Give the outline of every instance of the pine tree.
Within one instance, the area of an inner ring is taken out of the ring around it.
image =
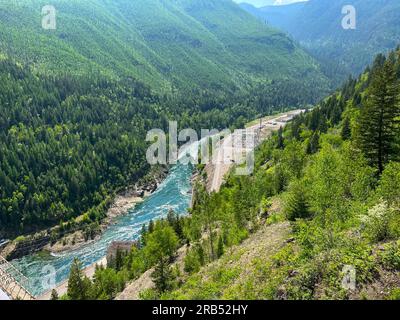
[[[320,108],[318,108],[312,112],[310,117],[309,118],[308,128],[312,131],[314,132],[319,129],[321,120],[321,113]]]
[[[117,250],[115,258],[115,270],[119,271],[123,268],[124,264],[124,260],[126,256],[126,254],[125,252],[121,250]]]
[[[307,149],[306,150],[307,154],[313,154],[317,152],[319,148],[319,139],[320,137],[318,132],[315,132],[309,140],[307,145]]]
[[[154,221],[152,220],[150,220],[148,228],[148,233],[152,233],[154,230]]]
[[[223,238],[221,235],[219,238],[217,250],[217,257],[220,258],[224,253],[224,243]]]
[[[170,226],[174,228],[176,223],[176,219],[175,212],[171,209],[170,211],[169,209],[167,216],[167,220]]]
[[[176,216],[176,222],[174,228],[175,232],[177,235],[179,239],[184,239],[185,237],[183,230],[183,220],[177,213]]]
[[[171,268],[166,258],[162,258],[159,262],[155,267],[155,269],[151,276],[155,285],[157,291],[161,293],[171,289],[173,285],[174,276]]]
[[[143,247],[146,245],[146,240],[147,232],[148,232],[147,228],[145,224],[143,224],[140,232],[140,246]]]
[[[87,300],[89,297],[89,292],[91,283],[89,279],[83,275],[81,268],[81,264],[79,260],[75,258],[71,266],[69,279],[68,282],[68,288],[67,293],[68,297],[72,300]]]
[[[389,161],[395,158],[397,151],[397,139],[399,132],[400,103],[399,88],[398,81],[395,74],[393,57],[389,57],[381,68],[375,68],[372,78],[371,84],[367,92],[367,99],[361,112],[360,121],[357,138],[359,147],[363,152],[372,165],[378,169],[379,175],[383,172],[385,164]]]
[[[300,140],[300,133],[301,131],[300,126],[302,122],[302,116],[299,116],[294,119],[291,126],[291,134],[294,139],[299,140]]]
[[[343,122],[343,124],[341,132],[341,136],[343,140],[347,140],[351,138],[351,126],[349,117],[346,117]]]
[[[281,126],[278,131],[277,146],[278,149],[284,149],[285,145],[284,144],[283,132],[283,128]]]
[[[53,289],[51,293],[51,300],[56,301],[54,300],[59,300],[59,296],[57,291],[54,289]]]
[[[288,220],[293,221],[299,218],[305,218],[309,216],[309,208],[306,197],[304,191],[300,183],[296,183],[291,186],[290,191],[285,207],[285,213]]]

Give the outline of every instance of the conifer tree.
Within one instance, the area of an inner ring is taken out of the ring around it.
[[[151,276],[154,282],[156,288],[158,292],[162,293],[168,290],[170,291],[173,286],[174,275],[170,266],[167,259],[163,257],[155,267],[155,269]]]
[[[320,137],[318,132],[315,132],[311,137],[308,142],[306,151],[308,155],[309,154],[313,154],[317,152],[319,148],[319,139]]]
[[[71,266],[69,279],[68,282],[68,288],[67,293],[68,297],[72,300],[86,300],[90,298],[89,295],[90,287],[91,283],[89,279],[83,275],[81,268],[81,264],[79,260],[75,258]]]
[[[59,300],[59,296],[57,291],[54,289],[53,289],[51,293],[51,300],[55,301],[58,300]]]
[[[154,221],[152,220],[150,220],[148,228],[148,233],[152,233],[154,230]]]
[[[301,184],[296,183],[291,186],[287,201],[285,207],[285,213],[288,220],[293,221],[299,218],[305,218],[309,216],[309,208],[305,194]]]
[[[224,253],[224,243],[223,238],[221,235],[219,238],[217,250],[217,257],[220,258]]]
[[[284,142],[283,133],[283,129],[281,126],[278,131],[277,146],[278,149],[284,149],[285,145]]]
[[[343,122],[343,124],[341,132],[341,136],[343,140],[347,140],[351,138],[351,128],[350,119],[347,117],[346,117]]]
[[[375,68],[373,72],[371,84],[367,92],[367,98],[362,109],[360,119],[357,138],[359,147],[363,152],[372,165],[378,169],[379,175],[383,172],[385,164],[396,156],[397,148],[397,138],[399,134],[400,101],[398,80],[394,68],[395,60],[393,56],[386,60],[381,68]]]

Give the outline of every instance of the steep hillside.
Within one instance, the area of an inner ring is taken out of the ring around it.
[[[400,280],[400,163],[398,119],[400,115],[400,55],[398,50],[387,57],[379,55],[372,66],[357,79],[351,79],[339,90],[319,103],[314,109],[297,117],[287,126],[261,145],[255,153],[255,172],[250,176],[229,175],[219,192],[208,193],[204,187],[205,175],[199,175],[190,216],[179,218],[171,211],[167,218],[143,227],[141,245],[134,249],[119,267],[96,271],[99,281],[94,281],[83,295],[94,292],[93,299],[105,296],[110,300],[116,296],[115,290],[104,289],[103,283],[111,282],[122,289],[127,281],[135,280],[125,293],[127,297],[146,299],[249,299],[271,300],[344,299],[398,299]]]
[[[289,32],[293,31],[292,29],[296,21],[297,17],[303,9],[305,5],[305,1],[283,6],[272,6],[268,5],[260,8],[255,7],[251,4],[245,3],[239,5],[246,11],[257,17],[267,24],[271,26],[276,27],[284,31]]]
[[[227,93],[214,94],[205,90],[200,94],[177,94],[173,97],[157,95],[142,83],[128,78],[117,80],[95,74],[77,75],[38,75],[30,66],[22,65],[4,55],[0,55],[0,164],[0,239],[45,230],[64,221],[68,227],[60,229],[60,234],[76,227],[75,217],[80,217],[78,225],[89,226],[99,229],[97,223],[102,220],[116,192],[121,189],[135,183],[149,172],[150,167],[146,160],[145,155],[148,145],[145,141],[146,133],[153,128],[167,128],[168,120],[175,119],[179,124],[179,128],[217,128],[238,127],[260,114],[268,114],[275,109],[282,108],[305,98],[300,88],[292,95],[277,91],[267,91],[268,100],[255,100],[253,95],[234,95]],[[258,95],[263,95],[264,91],[258,91]]]
[[[321,88],[327,88],[327,81],[321,74],[315,61],[283,34],[269,28],[228,0],[179,1],[169,0],[56,0],[52,2],[57,11],[57,30],[42,30],[40,10],[48,2],[43,0],[19,1],[0,0],[0,49],[15,57],[35,65],[36,69],[47,73],[68,72],[78,73],[99,72],[114,76],[130,76],[141,80],[159,90],[167,90],[174,86],[179,88],[206,87],[215,89],[224,88],[243,87],[255,81],[268,81],[282,79],[319,79]]]
[[[5,57],[0,56],[0,146],[2,151],[0,157],[0,238],[19,235],[27,232],[38,231],[58,224],[62,221],[73,222],[75,217],[86,214],[81,224],[87,225],[100,220],[104,215],[116,190],[137,180],[148,172],[149,166],[145,159],[146,144],[143,137],[154,126],[162,127],[166,120],[167,108],[163,107],[163,113],[158,111],[157,100],[142,84],[127,80],[123,83],[95,77],[47,76],[37,77],[28,67],[24,67]]]
[[[198,228],[196,221],[207,214],[209,219],[204,226],[205,230],[211,225],[215,230],[206,232],[213,238],[199,239],[201,250],[198,243],[190,249],[185,267],[190,276],[178,278],[176,288],[160,294],[161,299],[264,299],[293,300],[328,299],[400,299],[400,191],[399,133],[398,118],[400,114],[400,51],[386,57],[379,55],[373,66],[357,79],[351,79],[339,91],[323,100],[315,109],[298,117],[282,131],[261,146],[256,154],[256,168],[252,177],[236,177],[232,174],[220,192],[200,200],[192,211],[191,226]],[[246,229],[250,236],[238,246],[230,247],[240,235],[248,236]],[[376,150],[384,151],[382,168],[376,159],[380,157]],[[285,220],[290,222],[291,233],[282,227]],[[378,103],[384,96],[387,103]],[[143,297],[152,297],[148,291]]]
[[[346,77],[349,73],[358,74],[369,64],[377,53],[384,52],[395,48],[400,42],[400,2],[396,0],[312,0],[285,6],[268,6],[260,9],[254,8],[248,9],[248,5],[242,7],[269,24],[287,32],[304,46],[324,64],[328,64],[329,68],[341,73],[342,77]],[[342,28],[341,23],[343,18],[342,9],[346,5],[353,5],[356,10],[356,30],[346,30]]]

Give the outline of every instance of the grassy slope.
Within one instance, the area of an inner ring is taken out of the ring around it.
[[[142,80],[156,88],[168,88],[172,85],[189,88],[191,84],[215,88],[221,86],[243,86],[253,79],[278,79],[290,77],[312,76],[321,79],[322,86],[326,85],[326,79],[318,72],[318,67],[313,60],[284,35],[270,29],[229,1],[221,1],[209,0],[205,1],[141,0],[132,1],[124,0],[56,0],[51,3],[57,8],[57,30],[52,31],[41,29],[40,8],[48,3],[44,0],[14,1],[0,0],[0,50],[5,50],[13,55],[35,64],[38,69],[48,72],[64,70],[76,72],[98,71],[115,76],[132,76]]]
[[[231,248],[222,258],[206,266],[198,273],[190,277],[181,288],[174,292],[167,298],[176,299],[188,299],[192,300],[204,299],[208,300],[219,299],[225,300],[246,299],[257,299],[263,281],[261,269],[265,263],[270,263],[273,258],[285,245],[290,235],[290,224],[286,222],[282,222],[263,227],[239,245]]]

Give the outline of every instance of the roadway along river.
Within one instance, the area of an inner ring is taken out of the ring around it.
[[[52,269],[56,271],[56,284],[61,283],[68,277],[70,265],[75,257],[81,261],[84,268],[102,259],[106,254],[107,248],[112,241],[124,241],[137,239],[143,224],[147,224],[151,219],[155,220],[166,216],[169,210],[172,209],[179,214],[185,215],[190,204],[191,194],[191,187],[192,165],[187,165],[177,164],[171,171],[165,180],[156,191],[142,203],[138,205],[126,215],[118,218],[115,224],[108,228],[98,241],[89,244],[77,250],[54,256],[47,254],[38,254],[32,255],[13,261],[13,263],[30,281],[29,288],[32,294],[37,296],[48,290],[48,275]]]
[[[28,288],[33,295],[38,296],[49,290],[49,275],[52,270],[56,272],[56,284],[63,282],[68,278],[70,266],[74,258],[78,258],[82,263],[83,267],[87,267],[101,260],[106,254],[108,246],[114,241],[126,241],[138,239],[143,224],[148,224],[149,221],[165,217],[170,209],[181,215],[185,215],[190,205],[191,195],[191,179],[193,168],[191,165],[184,165],[179,163],[172,168],[166,179],[155,192],[142,203],[138,205],[126,215],[118,218],[115,224],[109,227],[99,240],[89,244],[79,249],[55,256],[47,254],[38,254],[27,256],[12,262],[29,280]],[[268,122],[262,126],[269,132],[277,130],[280,126],[284,126],[289,121],[296,115],[305,110],[296,110],[288,113],[278,115],[269,118]],[[198,152],[199,144],[209,141],[207,137],[181,150],[179,158],[189,153],[194,159]],[[218,184],[218,188],[213,187],[213,190],[218,190],[224,175],[231,165],[229,162],[222,175],[221,171],[216,173],[219,177]],[[256,125],[246,130],[257,130],[258,126]],[[222,162],[216,167],[225,165]],[[272,120],[277,122],[270,124]],[[268,138],[267,134],[264,138]]]

